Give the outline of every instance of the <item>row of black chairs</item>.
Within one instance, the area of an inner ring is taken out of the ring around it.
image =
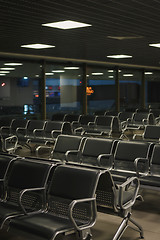
[[[8,232],[24,236],[30,239],[41,239],[45,240],[55,239],[57,235],[64,234],[66,235],[76,233],[76,239],[91,239],[91,228],[95,223],[97,210],[109,214],[115,214],[123,218],[123,219],[113,239],[116,240],[120,239],[125,229],[130,226],[129,222],[136,227],[136,230],[140,233],[140,237],[143,238],[143,230],[131,217],[131,209],[135,202],[138,196],[139,185],[139,181],[137,177],[131,177],[124,183],[118,186],[114,182],[112,177],[109,171],[102,169],[93,167],[79,166],[72,164],[61,164],[56,161],[49,162],[38,158],[21,158],[13,155],[0,154],[0,164],[3,165],[5,158],[9,157],[7,168],[1,180],[2,187],[1,190],[0,213],[0,228],[3,229],[7,227]]]
[[[141,182],[141,186],[145,185],[152,188],[156,187],[160,188],[160,162],[159,158],[160,152],[160,145],[148,142],[130,141],[100,138],[95,138],[78,136],[66,135],[59,135],[56,140],[54,147],[46,147],[50,152],[50,160],[59,161],[78,164],[86,166],[94,166],[105,169],[110,170],[113,177],[116,182],[120,182],[124,181],[128,177],[133,176],[137,176]],[[41,156],[41,152],[45,147],[39,146],[37,149],[37,156]]]

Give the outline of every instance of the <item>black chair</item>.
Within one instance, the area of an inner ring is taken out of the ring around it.
[[[159,190],[160,186],[160,146],[159,144],[155,144],[153,149],[150,161],[150,170],[147,176],[143,177],[140,177],[141,188],[142,187],[149,188]]]
[[[90,122],[94,122],[95,118],[95,116],[93,115],[80,115],[78,121],[73,121],[72,123],[72,127],[74,131],[75,134],[81,134],[84,130],[88,129],[88,123]]]
[[[47,195],[48,209],[44,212],[38,213],[36,214],[28,215],[11,220],[10,225],[9,231],[13,233],[27,237],[29,240],[32,236],[35,240],[37,236],[38,238],[46,240],[55,239],[57,235],[62,234],[73,234],[75,231],[77,234],[77,239],[90,239],[91,235],[91,228],[94,224],[96,220],[96,208],[95,193],[100,171],[71,166],[61,165],[55,169]]]
[[[71,151],[71,150],[66,152],[66,158],[67,162],[76,162],[81,163],[87,165],[95,166],[100,167],[100,166],[105,168],[112,169],[113,165],[113,154],[115,147],[116,143],[117,142],[112,139],[94,138],[86,138],[84,141],[84,143],[82,149],[78,151]]]
[[[160,136],[160,126],[154,125],[146,125],[144,131],[144,133],[142,134],[134,134],[133,139],[138,140],[152,142],[159,142]]]
[[[150,154],[152,149],[152,144],[147,142],[129,141],[119,141],[116,146],[116,147],[114,155],[114,169],[110,171],[115,180],[119,182],[124,181],[127,177],[131,176],[146,175],[148,175]]]
[[[64,119],[63,117],[63,121],[73,123],[71,122],[78,121],[80,115],[78,114],[65,114]]]
[[[83,142],[83,138],[80,136],[68,135],[64,135],[62,134],[58,136],[53,147],[45,146],[41,146],[37,147],[36,152],[37,156],[39,156],[43,151],[49,152],[49,159],[52,160],[65,161],[66,159],[66,155],[65,155],[68,150],[79,150]]]
[[[40,145],[42,144],[53,143],[54,143],[59,134],[72,134],[72,128],[70,122],[51,121],[47,121],[44,128],[42,129],[35,129],[34,132],[34,138],[29,140],[29,142],[36,143]]]
[[[96,116],[95,121],[93,122],[88,123],[88,129],[86,130],[82,133],[83,135],[92,136],[110,136],[111,127],[112,123],[114,117],[112,116]]]
[[[6,197],[4,201],[0,202],[0,228],[2,228],[7,221],[14,217],[26,214],[26,212],[31,212],[38,211],[45,208],[45,191],[47,186],[47,182],[48,178],[52,165],[48,163],[42,163],[42,162],[21,159],[14,161],[7,177],[7,182],[5,183],[6,189]]]
[[[117,186],[114,182],[110,172],[106,171],[100,176],[96,192],[96,198],[97,208],[98,212],[106,213],[108,218],[108,214],[111,214],[122,218],[122,221],[115,234],[113,238],[113,240],[119,240],[124,232],[127,228],[128,227],[130,227],[140,233],[140,238],[144,238],[143,235],[143,231],[142,227],[131,218],[132,212],[132,208],[134,205],[136,200],[139,196],[138,192],[139,190],[139,181],[137,177],[133,177],[129,178],[125,182],[120,185]],[[107,233],[107,228],[106,231]]]

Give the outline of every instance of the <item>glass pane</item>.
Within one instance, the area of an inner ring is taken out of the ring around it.
[[[0,109],[1,107],[0,116],[6,116],[13,118],[19,117],[32,118],[40,118],[39,105],[39,83],[40,75],[41,71],[40,64],[36,63],[31,63],[19,61],[14,62],[9,60],[4,62],[0,61]]]
[[[52,114],[57,112],[70,113],[81,113],[82,105],[82,97],[81,93],[82,83],[82,69],[80,66],[74,65],[62,65],[48,64],[46,67],[46,104],[47,118],[51,119]]]
[[[100,114],[108,110],[115,110],[115,72],[113,69],[109,68],[99,68],[89,67],[87,70],[87,93],[88,107],[88,111],[90,114],[93,113],[98,113]]]
[[[142,72],[137,70],[129,69],[121,69],[123,70],[119,70],[119,74],[120,92],[120,109],[122,110],[127,109],[132,111],[138,108],[140,108],[140,98],[141,86]]]

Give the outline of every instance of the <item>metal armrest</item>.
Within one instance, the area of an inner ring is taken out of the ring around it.
[[[44,137],[44,129],[34,129],[33,131],[34,137]]]
[[[8,137],[4,139],[4,150],[7,151],[11,151],[16,149],[18,144],[18,137],[15,135]],[[12,142],[12,145],[10,145],[11,144]],[[9,146],[8,145],[9,143]]]
[[[36,156],[40,155],[39,154],[39,151],[42,149],[48,150],[48,152],[51,156],[51,152],[53,148],[48,146],[38,146],[36,149]]]
[[[140,183],[139,184],[139,179],[136,177],[130,177],[132,178],[128,178],[123,184],[119,185],[117,192],[118,190],[118,197],[117,195],[118,199],[117,199],[118,201],[117,208],[119,208],[123,210],[125,210],[131,208],[134,204],[136,200],[139,189]],[[125,202],[124,196],[125,194],[123,193],[129,193],[129,196],[127,200]],[[133,185],[134,183],[134,185],[132,193],[130,193],[132,192],[128,190],[130,190],[130,186]]]
[[[21,134],[26,135],[27,131],[27,128],[22,128],[20,127],[16,129],[16,133],[19,134]]]
[[[114,158],[112,154],[100,154],[97,159],[98,165],[99,166],[107,168],[109,170],[111,170],[113,166],[113,164]]]
[[[143,135],[144,134],[134,134],[133,137],[133,139],[142,139]]]
[[[148,124],[148,120],[147,119],[143,119],[142,121],[143,125],[147,125]]]
[[[81,162],[81,151],[77,150],[68,150],[65,154],[65,158],[66,162],[69,162],[71,160],[69,159],[70,155],[74,156],[73,155],[77,158],[78,162]]]
[[[52,130],[51,135],[53,139],[57,137],[57,136],[61,134],[61,130]]]
[[[95,123],[93,122],[88,122],[88,126],[90,127],[94,127]]]
[[[141,174],[142,175],[146,176],[148,174],[149,170],[149,159],[147,158],[136,158],[134,162],[135,167],[137,176],[138,178]]]
[[[21,208],[24,213],[24,214],[28,215],[27,214],[35,213],[41,211],[41,209],[36,211],[28,212],[26,210],[24,206],[23,205],[22,200],[23,196],[26,192],[37,191],[43,191],[43,201],[42,205],[44,208],[46,201],[45,187],[40,187],[42,188],[31,188],[22,190],[19,195],[19,204]]]
[[[79,231],[81,231],[91,227],[95,224],[96,220],[97,212],[96,203],[96,199],[94,198],[85,198],[87,199],[82,199],[74,200],[70,203],[69,208],[69,217],[73,224],[75,228]],[[91,205],[92,211],[91,210],[92,215],[90,216],[90,220],[86,223],[80,226],[77,225],[76,221],[73,216],[73,210],[76,204],[80,203],[84,203],[86,202],[90,202],[92,206]]]

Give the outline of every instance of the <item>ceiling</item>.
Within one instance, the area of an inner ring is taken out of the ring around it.
[[[154,43],[160,43],[160,0],[18,0],[0,0],[0,52],[27,54],[65,58],[80,59],[97,61],[121,63],[160,67],[160,48],[150,47],[149,44]],[[65,30],[41,26],[45,23],[55,22],[64,20],[71,20],[90,24],[93,26],[81,28]],[[37,50],[26,48],[22,48],[21,45],[39,43],[54,45],[56,46],[53,48]],[[123,54],[132,55],[132,58],[124,59],[113,59],[105,57],[114,54]]]

